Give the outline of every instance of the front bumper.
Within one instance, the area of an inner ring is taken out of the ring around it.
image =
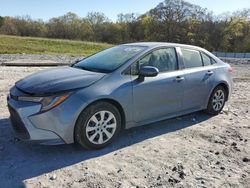
[[[9,97],[8,102],[8,107],[10,114],[11,127],[16,138],[25,141],[47,145],[52,145],[63,144],[65,143],[55,132],[38,128],[30,122],[30,117],[39,112],[40,110],[41,105],[36,103],[28,102],[17,101]]]
[[[86,102],[82,100],[82,97],[75,93],[66,100],[54,108],[48,111],[44,112],[40,112],[41,104],[33,102],[21,101],[18,100],[18,96],[23,96],[28,95],[19,90],[15,86],[10,90],[10,94],[7,100],[10,113],[10,118],[13,131],[16,137],[21,140],[48,145],[55,145],[64,143],[69,144],[74,143],[74,128],[78,117],[82,110],[87,106]]]

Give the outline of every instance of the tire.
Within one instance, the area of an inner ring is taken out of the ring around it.
[[[227,95],[227,93],[224,87],[220,86],[217,86],[213,91],[209,99],[208,105],[206,111],[208,113],[213,115],[217,115],[218,114],[222,111],[226,101]]]
[[[113,105],[107,102],[98,102],[86,108],[80,115],[77,121],[75,128],[75,141],[83,147],[87,149],[100,149],[106,146],[112,142],[118,135],[121,129],[122,125],[121,116],[119,110]]]

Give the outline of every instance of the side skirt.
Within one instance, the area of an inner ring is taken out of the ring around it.
[[[145,121],[139,122],[130,121],[132,122],[126,122],[125,130],[126,129],[130,129],[128,128],[136,127],[149,124],[154,123],[165,120],[169,119],[174,118],[185,115],[199,111],[204,110],[204,108],[194,108],[196,109],[192,108],[194,109],[190,109],[176,113],[169,114],[166,116],[152,120]]]

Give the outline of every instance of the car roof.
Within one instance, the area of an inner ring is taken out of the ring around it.
[[[191,45],[183,44],[176,43],[160,42],[137,42],[139,43],[134,43],[122,44],[124,45],[139,46],[143,46],[151,48],[160,47],[166,46],[167,47],[183,47],[195,49],[200,50],[205,50],[201,48],[200,47]]]

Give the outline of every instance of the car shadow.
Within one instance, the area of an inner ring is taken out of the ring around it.
[[[121,149],[154,137],[173,132],[189,127],[204,121],[212,117],[202,112],[198,112],[192,114],[151,124],[144,126],[138,127],[123,131],[119,137],[114,143],[105,148],[98,150],[88,151],[74,145],[47,146],[26,144],[14,139],[10,127],[10,123],[8,119],[0,119],[0,178],[1,186],[6,187],[24,187],[23,181],[58,169],[73,165],[80,162],[102,156],[112,152],[118,151]]]

